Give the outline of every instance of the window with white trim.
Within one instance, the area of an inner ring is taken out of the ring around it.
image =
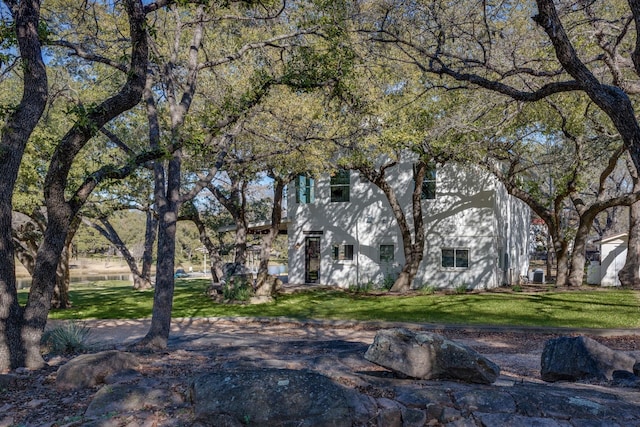
[[[332,256],[333,260],[337,261],[346,260],[353,260],[354,254],[353,245],[347,244],[334,244],[332,248]]]
[[[436,198],[436,165],[433,163],[428,163],[426,171],[422,184],[421,200],[431,200]]]
[[[441,266],[444,268],[452,268],[465,269],[469,268],[469,249],[461,248],[442,248],[441,253]]]
[[[330,202],[348,202],[350,199],[350,170],[341,169],[336,172],[330,179]]]

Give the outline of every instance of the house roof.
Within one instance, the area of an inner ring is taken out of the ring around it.
[[[628,238],[628,234],[626,233],[622,233],[618,234],[602,238],[602,239],[594,241],[593,243],[596,244],[600,243],[600,245],[613,242],[617,240],[620,240],[626,242]]]
[[[248,234],[266,234],[271,226],[271,221],[265,221],[261,222],[252,223],[248,224]],[[287,234],[287,227],[289,223],[289,219],[285,217],[281,221],[279,227],[279,234]],[[236,225],[229,225],[227,226],[219,227],[218,230],[220,232],[231,232],[236,230]]]

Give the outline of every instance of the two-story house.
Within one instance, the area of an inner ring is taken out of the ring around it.
[[[458,288],[483,289],[517,283],[528,271],[528,242],[530,215],[528,206],[509,195],[503,185],[494,177],[478,167],[450,164],[430,167],[422,185],[422,204],[426,237],[424,257],[412,287]],[[288,188],[289,283],[313,283],[344,287],[371,282],[377,283],[396,278],[404,263],[404,252],[399,228],[384,193],[354,170],[343,170],[315,179],[300,175]],[[411,200],[414,186],[412,161],[404,160],[387,171],[387,180],[395,190],[407,216],[411,217]]]

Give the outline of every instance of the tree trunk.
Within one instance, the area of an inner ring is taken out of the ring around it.
[[[273,203],[271,217],[271,225],[267,234],[263,236],[261,248],[260,260],[256,283],[256,294],[260,295],[271,294],[273,289],[265,293],[261,292],[262,288],[268,284],[268,266],[272,247],[274,242],[278,235],[282,216],[282,202],[284,191],[285,183],[283,179],[276,179],[275,183]]]
[[[152,209],[148,209],[146,212],[146,223],[145,230],[144,249],[142,259],[141,273],[139,277],[134,277],[134,289],[149,289],[153,287],[151,280],[151,268],[153,260],[153,248],[156,238],[158,222]],[[140,280],[138,284],[135,283],[136,280]]]
[[[73,239],[81,223],[80,217],[76,215],[70,224],[63,251],[61,254],[56,275],[56,283],[54,289],[54,295],[52,301],[52,307],[59,309],[66,309],[72,306],[69,295],[70,277],[70,262],[72,254],[73,243]]]
[[[71,302],[69,296],[70,274],[70,270],[69,265],[70,261],[71,243],[65,246],[62,252],[56,273],[56,280],[51,305],[52,308],[61,309],[66,309],[71,307]]]
[[[568,254],[568,244],[564,239],[558,242],[554,239],[554,244],[556,260],[556,277],[555,281],[557,286],[564,286],[567,284],[568,274],[569,273],[568,268],[569,257]]]
[[[114,246],[122,254],[123,258],[127,264],[132,275],[133,283],[133,288],[137,290],[148,289],[152,288],[149,272],[146,276],[140,270],[134,256],[133,256],[128,248],[110,222],[107,218],[101,218],[100,220],[102,226],[92,222],[89,224],[94,228]],[[145,253],[147,252],[146,241],[149,230],[145,229]],[[147,227],[149,227],[149,222],[147,217]],[[150,273],[150,265],[148,269]],[[145,255],[143,253],[143,260]]]
[[[586,256],[586,245],[589,232],[593,222],[593,215],[581,215],[579,224],[574,241],[568,278],[567,279],[567,286],[572,286],[577,287],[582,286],[584,279]]]
[[[84,181],[68,202],[66,200],[68,177],[75,158],[93,134],[92,130],[101,128],[107,122],[136,105],[139,101],[147,68],[148,54],[145,27],[145,16],[142,3],[138,0],[127,0],[126,5],[132,46],[131,65],[126,82],[119,92],[104,101],[87,115],[87,120],[75,123],[58,144],[53,152],[44,183],[44,197],[47,209],[47,226],[42,243],[37,254],[32,284],[24,314],[24,321],[21,332],[24,366],[31,369],[41,368],[45,364],[40,352],[40,340],[45,327],[51,303],[58,263],[73,219],[98,183],[105,179],[107,175],[96,173],[89,179]],[[124,177],[134,169],[126,167]]]
[[[553,259],[555,256],[555,254],[552,235],[548,232],[547,239],[547,254],[545,262],[546,272],[546,277],[551,277],[553,273]]]
[[[414,176],[414,187],[412,195],[412,213],[414,229],[413,236],[405,214],[392,187],[386,181],[383,173],[380,173],[374,183],[384,192],[390,204],[395,217],[400,229],[401,233],[405,258],[405,263],[401,272],[391,288],[390,292],[405,292],[411,289],[414,280],[424,255],[424,243],[425,241],[421,198],[422,186],[427,166],[425,162],[419,161],[416,165]]]
[[[168,163],[168,178],[165,186],[163,166],[159,164],[155,165],[156,185],[156,201],[159,216],[158,227],[156,277],[152,316],[150,328],[145,337],[134,345],[138,348],[145,348],[156,350],[166,348],[170,330],[174,290],[175,246],[175,238],[179,207],[179,197],[181,166],[180,150],[179,149]]]
[[[236,224],[235,241],[235,251],[234,262],[236,266],[245,266],[246,262],[247,252],[247,243],[248,227],[246,219],[246,215],[242,214],[241,216],[235,219]]]
[[[34,349],[26,349],[32,342],[27,342],[24,338],[30,326],[24,320],[23,311],[18,302],[15,272],[15,256],[12,232],[13,193],[20,165],[28,139],[39,121],[46,105],[48,94],[48,87],[45,64],[42,58],[40,41],[38,33],[40,17],[40,2],[20,2],[18,6],[12,3],[10,8],[19,52],[22,59],[23,87],[22,97],[17,108],[8,115],[0,134],[0,260],[0,336],[0,372],[23,366],[38,368],[43,365],[43,358],[30,362]]]

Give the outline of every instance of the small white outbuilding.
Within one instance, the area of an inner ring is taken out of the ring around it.
[[[596,261],[592,261],[588,269],[587,279],[587,283],[604,286],[621,286],[618,276],[619,271],[623,268],[625,264],[628,246],[628,237],[626,233],[620,234],[604,238],[599,241],[593,242],[600,245],[600,264]]]

